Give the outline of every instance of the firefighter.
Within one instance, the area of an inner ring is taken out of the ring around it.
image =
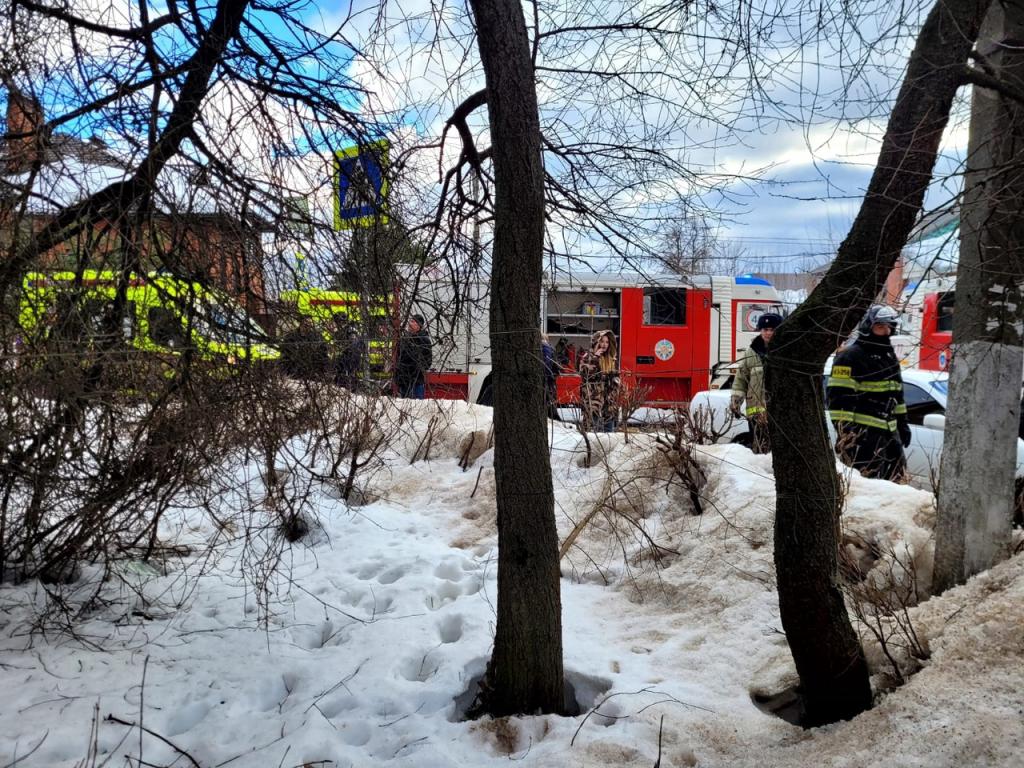
[[[581,385],[582,417],[585,428],[589,431],[613,432],[617,426],[618,408],[618,394],[620,386],[619,372],[617,368],[617,347],[614,334],[608,330],[593,333],[591,349],[580,356],[577,366],[582,381]]]
[[[769,312],[761,315],[757,321],[756,328],[759,332],[759,336],[755,337],[745,355],[740,361],[732,387],[730,410],[738,418],[745,416],[747,420],[751,451],[755,453],[770,453],[770,443],[767,420],[763,365],[768,345],[774,336],[775,330],[782,322],[783,318],[779,314]],[[745,399],[746,403],[745,413],[742,407]]]
[[[405,398],[423,399],[425,395],[425,375],[432,362],[432,341],[425,327],[425,318],[419,314],[411,316],[407,324],[407,333],[403,334],[399,342],[394,380],[398,395]]]
[[[895,329],[898,318],[897,312],[889,306],[873,305],[858,326],[857,336],[836,355],[828,381],[828,399],[829,417],[837,429],[836,451],[844,463],[860,471],[864,476],[893,480],[901,479],[905,466],[904,448],[910,445],[911,433],[907,420],[900,365],[889,338]]]

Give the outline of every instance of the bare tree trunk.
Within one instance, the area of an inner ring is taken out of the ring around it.
[[[883,140],[879,159],[860,210],[827,275],[811,295],[777,331],[767,359],[767,385],[776,487],[775,559],[782,621],[800,678],[807,725],[814,725],[849,718],[870,706],[871,694],[865,657],[847,614],[839,584],[838,563],[840,501],[834,456],[828,444],[821,385],[823,363],[856,324],[891,270],[921,209],[953,98],[964,77],[967,58],[990,0],[953,0],[935,5],[921,30]]]
[[[1014,99],[975,84],[973,96],[964,203],[961,218],[961,243],[954,323],[955,354],[952,361],[944,449],[941,456],[934,581],[935,592],[942,592],[1009,556],[1017,449],[1020,391],[1024,362],[1021,326],[1024,316],[1021,280],[1024,275],[1024,218],[1020,215],[1024,196],[1024,106]],[[977,52],[985,59],[985,71],[1019,93],[1024,93],[1024,52],[1019,41],[1024,39],[1024,0],[1008,0],[991,6],[982,29]]]
[[[497,619],[494,648],[481,694],[481,711],[494,715],[564,711],[559,562],[551,475],[548,455],[539,329],[544,223],[544,195],[539,120],[533,68],[522,5],[516,0],[471,0],[478,31],[478,42],[486,78],[495,180],[495,227],[491,284],[490,331],[493,366],[496,489],[499,545]]]

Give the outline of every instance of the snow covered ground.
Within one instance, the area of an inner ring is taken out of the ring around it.
[[[1024,764],[1024,559],[1020,555],[960,588],[909,609],[914,629],[931,654],[921,670],[852,722],[806,731],[758,709],[752,698],[785,690],[797,681],[779,621],[772,560],[773,485],[770,459],[732,445],[699,449],[707,481],[704,513],[697,517],[652,433],[591,436],[593,467],[585,467],[582,437],[570,426],[553,423],[551,455],[560,535],[564,538],[586,519],[562,564],[566,673],[586,711],[576,718],[543,716],[460,722],[470,684],[486,664],[494,629],[496,580],[493,450],[484,450],[491,410],[462,403],[402,403],[413,411],[385,464],[359,481],[369,504],[348,507],[329,484],[314,486],[316,525],[307,537],[283,552],[277,575],[269,574],[265,540],[246,540],[240,527],[185,513],[177,535],[189,542],[223,540],[213,556],[169,560],[163,572],[135,563],[104,587],[107,604],[81,621],[76,637],[29,632],[43,598],[38,584],[0,590],[0,768],[7,766],[379,766],[654,766],[660,752],[662,766],[1018,766]],[[859,477],[851,478],[844,523],[851,536],[850,552],[883,586],[889,572],[915,572],[921,589],[930,582],[933,508],[929,494]],[[245,498],[261,498],[256,467],[230,468],[250,490],[238,499],[240,518],[260,514]],[[876,686],[884,686],[888,667],[876,641],[864,634]],[[466,470],[459,465],[471,435],[476,437]],[[653,558],[650,541],[664,548]]]

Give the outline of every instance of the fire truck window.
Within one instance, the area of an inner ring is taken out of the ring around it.
[[[648,325],[686,325],[686,298],[685,289],[677,288],[670,289],[662,288],[645,288],[644,292],[643,315],[643,324]]]
[[[757,333],[757,323],[761,315],[770,312],[779,312],[781,308],[777,305],[773,305],[757,303],[740,304],[737,315],[739,326],[738,330],[753,333]]]
[[[175,313],[165,307],[154,307],[149,310],[148,316],[149,326],[149,334],[153,342],[164,347],[175,348],[185,347],[185,336],[180,320]]]
[[[944,408],[924,390],[912,384],[903,383],[904,399],[907,409],[907,419],[909,423],[922,426],[924,416],[935,413],[944,414]]]
[[[937,330],[952,332],[953,328],[953,318],[955,299],[955,292],[947,292],[939,296],[937,307]]]

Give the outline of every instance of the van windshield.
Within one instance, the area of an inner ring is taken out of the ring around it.
[[[202,335],[217,341],[241,345],[249,345],[267,342],[266,333],[241,306],[225,298],[204,298],[198,302],[198,313],[194,320],[196,328]]]

